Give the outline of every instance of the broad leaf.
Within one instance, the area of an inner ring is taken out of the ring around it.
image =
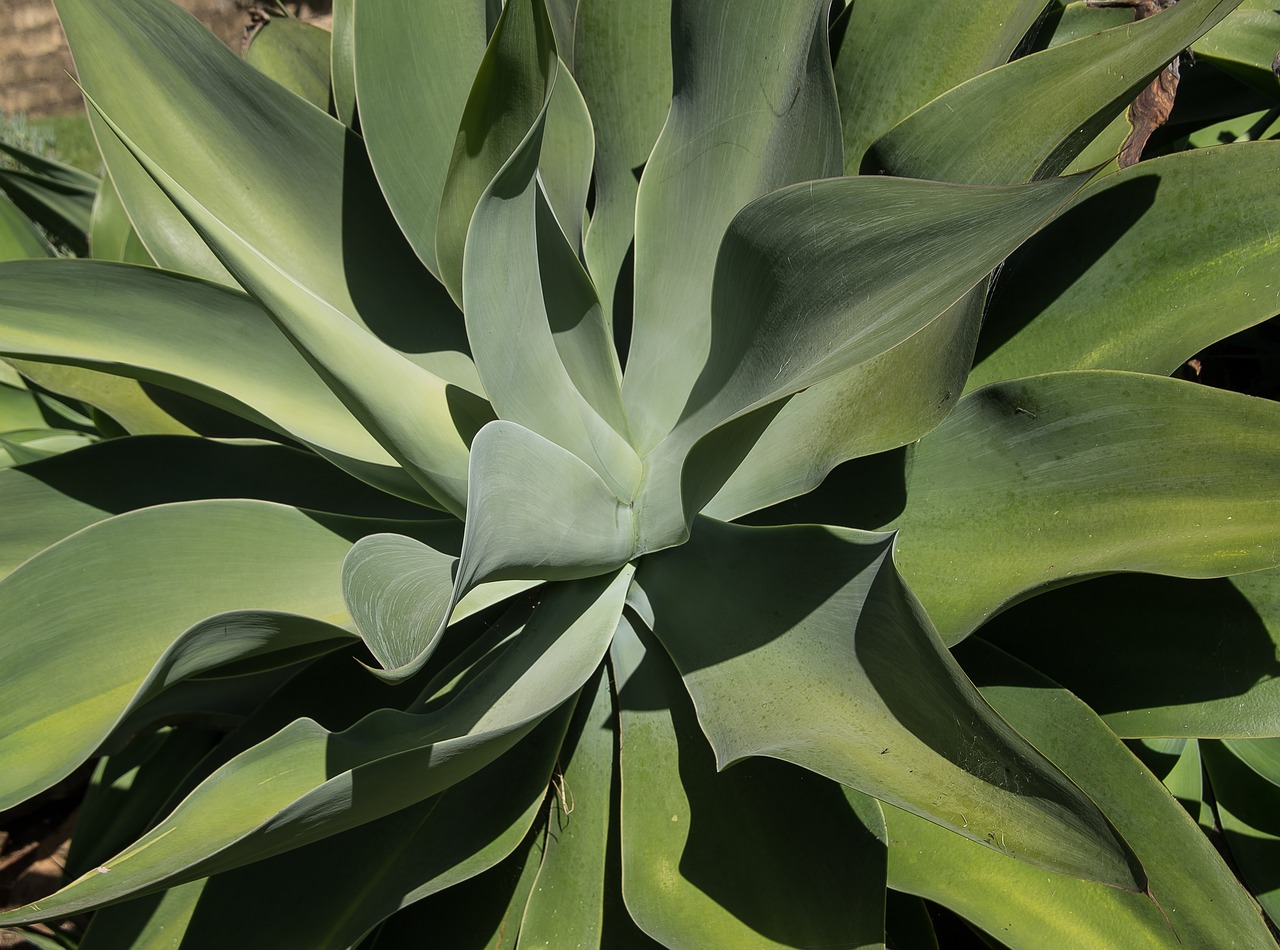
[[[717,255],[725,230],[742,207],[759,196],[791,183],[839,174],[842,169],[839,124],[826,34],[826,4],[818,0],[781,4],[768,0],[708,1],[676,4],[672,11],[674,87],[670,114],[649,160],[640,185],[636,215],[634,332],[628,357],[624,389],[638,449],[646,453],[675,427],[714,342],[711,309]]]
[[[754,754],[782,758],[927,818],[958,834],[1036,866],[1133,889],[1143,888],[1140,870],[1095,805],[986,705],[939,639],[889,561],[892,536],[825,527],[747,528],[699,519],[689,543],[643,560],[639,580],[654,607],[655,633],[682,674],[721,769]],[[718,591],[714,600],[697,592]]]
[[[911,449],[905,508],[893,524],[899,531],[894,560],[949,644],[960,640],[997,611],[1039,590],[1095,574],[1136,570],[1185,577],[1219,577],[1274,567],[1280,503],[1270,490],[1280,472],[1280,407],[1274,403],[1161,377],[1101,371],[1044,375],[989,386],[964,398],[946,422]]]
[[[855,807],[837,784],[785,762],[756,757],[720,772],[679,674],[651,634],[621,625],[610,653],[618,686],[622,796],[622,886],[629,912],[641,928],[666,946],[733,947],[860,947],[879,943],[883,937],[883,826],[875,804],[859,796]],[[777,812],[780,803],[787,802],[788,818],[779,822]]]
[[[0,774],[4,774],[3,806],[23,800],[69,773],[102,741],[133,698],[158,657],[187,627],[221,611],[253,607],[289,611],[338,622],[346,619],[337,586],[339,564],[349,544],[342,519],[320,519],[292,508],[261,502],[229,501],[179,504],[132,512],[87,528],[29,560],[0,582],[0,651],[11,694],[24,700],[6,704],[0,724]]]
[[[391,814],[456,785],[508,750],[576,692],[598,666],[616,627],[632,571],[575,584],[557,585],[543,600],[519,639],[435,711],[417,714],[385,709],[370,714],[345,731],[333,734],[311,719],[300,719],[227,763],[192,792],[169,816],[130,848],[36,905],[0,915],[0,926],[62,916],[271,857]]]
[[[96,37],[77,64],[91,102],[138,160],[313,363],[323,366],[328,384],[424,487],[455,513],[464,509],[465,439],[488,415],[482,400],[455,386],[478,388],[457,319],[436,284],[412,256],[379,199],[372,175],[360,160],[357,140],[341,125],[243,64],[186,15],[160,0],[127,0],[107,8],[80,0],[66,0],[58,6],[74,48],[87,31]],[[227,168],[259,181],[269,207],[242,189],[226,188]],[[246,128],[233,104],[249,98],[264,115],[261,127]],[[402,305],[406,298],[428,306],[428,319]],[[353,215],[335,214],[335,200],[357,209]],[[303,155],[308,175],[287,173]],[[398,345],[400,353],[383,343],[376,334]]]
[[[554,36],[542,0],[519,0],[506,5],[475,76],[460,121],[440,199],[435,235],[438,275],[458,303],[462,302],[464,249],[472,216],[480,199],[499,172],[539,123],[549,104],[558,68]]]
[[[3,270],[6,292],[0,306],[0,352],[29,359],[53,359],[120,372],[182,392],[309,443],[361,477],[425,501],[424,493],[408,484],[392,458],[368,434],[278,328],[249,297],[211,283],[151,269],[85,261],[72,263],[8,264]],[[46,292],[50,280],[56,280],[60,291],[55,297]]]
[[[330,101],[330,85],[331,33],[292,16],[270,19],[253,34],[243,54],[245,61],[264,74],[320,109],[327,112]]]
[[[585,687],[553,778],[551,802],[543,807],[547,815],[548,829],[536,878],[519,927],[519,947],[523,950],[602,946],[608,837],[611,817],[617,725],[611,680],[604,666]],[[627,619],[620,620],[620,631],[629,628]]]
[[[436,232],[441,200],[463,111],[488,41],[484,0],[383,0],[359,3],[348,0],[355,8],[353,37],[354,73],[347,99],[354,101],[358,89],[360,125],[378,181],[401,228],[421,260],[438,277]],[[335,91],[340,116],[350,124],[350,118]],[[335,90],[343,71],[334,69]],[[335,9],[335,28],[340,20]]]
[[[31,221],[6,197],[0,194],[0,260],[5,261],[45,258],[54,256],[53,250]]]
[[[1146,161],[1100,180],[1079,195],[1074,206],[1019,249],[1000,273],[982,329],[978,363],[967,384],[968,389],[1005,379],[1064,369],[1114,369],[1167,375],[1208,345],[1273,316],[1279,306],[1273,285],[1280,262],[1280,247],[1273,239],[1274,222],[1280,213],[1280,198],[1255,185],[1280,173],[1280,143],[1267,142],[1238,148],[1197,150]],[[1202,200],[1206,189],[1216,196],[1211,205]]]
[[[670,104],[672,79],[670,5],[646,0],[579,0],[576,19],[577,37],[574,49],[574,73],[590,111],[595,133],[595,202],[584,242],[584,255],[607,318],[617,312],[630,316],[631,300],[615,300],[615,293],[630,294],[630,286],[618,284],[634,236],[638,173],[647,161],[660,132]]]
[[[931,100],[979,74],[1008,62],[1021,40],[1045,10],[1045,0],[980,0],[960,5],[944,3],[913,4],[894,0],[857,0],[840,26],[842,38],[837,50],[835,73],[843,130],[846,174],[855,175],[869,146],[902,119]]]
[[[1139,22],[1115,27],[1020,59],[970,80],[933,100],[902,121],[874,144],[874,164],[895,175],[977,183],[1013,182],[1057,175],[1139,92],[1172,59],[1230,13],[1242,0],[1181,0],[1171,8]]]
[[[945,904],[1011,946],[1110,947],[1120,935],[1126,948],[1272,947],[1276,945],[1254,904],[1190,816],[1081,701],[1032,671],[975,640],[961,649],[969,668],[982,677],[983,695],[1046,755],[1073,776],[1115,823],[1149,873],[1149,897],[1041,871],[960,838],[891,806],[884,807],[889,831],[889,885]]]
[[[801,389],[831,380],[831,387],[856,386],[859,373],[866,369],[865,385],[880,390],[876,377],[891,379],[903,371],[894,357],[861,366],[908,341],[944,315],[961,320],[960,338],[971,333],[979,312],[971,305],[946,314],[1008,254],[1057,213],[1079,184],[1070,178],[1029,185],[978,188],[937,183],[868,177],[805,183],[777,191],[751,204],[734,219],[723,242],[716,268],[710,354],[674,432],[645,461],[650,470],[642,501],[644,546],[651,549],[677,541],[686,522],[712,498],[753,443],[731,428],[715,434],[695,465],[685,463],[692,445],[727,421],[770,406]],[[891,442],[917,438],[948,402],[945,391],[913,398],[880,429],[878,437]],[[941,327],[940,338],[926,332],[932,343],[952,343],[952,327]],[[741,420],[749,436],[753,422]]]
[[[1280,736],[1280,570],[1271,569],[1227,578],[1200,580],[1139,575],[1121,575],[1099,578],[1031,598],[994,618],[978,634],[1064,685],[1095,709],[1114,732],[1123,737],[1185,736],[1216,737]]]

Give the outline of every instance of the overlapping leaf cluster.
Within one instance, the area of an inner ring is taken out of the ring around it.
[[[1280,633],[1280,407],[1170,375],[1210,345],[1266,322],[1279,308],[1275,141],[1277,83],[1257,36],[1280,40],[1271,3],[1185,0],[1154,16],[1033,0],[958,3],[587,0],[347,0],[336,4],[333,38],[289,18],[268,23],[241,61],[165,0],[57,0],[108,174],[100,185],[46,162],[18,176],[34,207],[81,231],[90,260],[53,261],[16,206],[1,203],[0,344],[6,526],[0,540],[0,810],[97,761],[62,892],[0,917],[10,926],[96,911],[83,947],[674,946],[874,947],[927,927],[917,895],[945,904],[1008,946],[1272,946],[1259,908],[1161,779],[1209,826],[1220,820],[1250,881],[1265,882],[1276,771],[1267,737],[1280,736],[1276,640]],[[1135,166],[1115,168],[1134,96],[1193,45],[1212,78]],[[1217,789],[1217,809],[1203,791],[1201,753]]]

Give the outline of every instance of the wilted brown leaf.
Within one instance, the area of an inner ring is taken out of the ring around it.
[[[1150,136],[1167,121],[1173,107],[1180,76],[1179,62],[1176,58],[1143,90],[1129,107],[1128,116],[1131,131],[1124,141],[1119,158],[1119,167],[1124,168],[1137,163]],[[1172,6],[1178,0],[1088,0],[1088,6],[1098,8],[1130,8],[1134,10],[1134,20],[1138,21],[1154,15]]]

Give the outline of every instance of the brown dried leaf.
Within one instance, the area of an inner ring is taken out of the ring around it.
[[[1120,169],[1138,163],[1149,137],[1167,121],[1173,107],[1180,76],[1179,62],[1176,58],[1141,92],[1128,109],[1128,119],[1131,129],[1122,146],[1118,162]],[[1157,14],[1173,5],[1178,0],[1088,0],[1087,6],[1098,8],[1133,8],[1135,22]]]

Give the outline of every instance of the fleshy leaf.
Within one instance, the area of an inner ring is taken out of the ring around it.
[[[354,73],[350,101],[358,94],[360,127],[379,183],[396,218],[417,255],[434,274],[441,276],[436,247],[437,219],[454,148],[454,141],[488,38],[484,0],[382,0],[362,3],[346,0],[354,8]],[[339,114],[350,124],[341,104]],[[335,90],[341,71],[335,69]]]
[[[1117,575],[1099,578],[1034,597],[993,618],[977,634],[1061,683],[1096,710],[1112,730],[1122,737],[1243,737],[1280,735],[1280,570],[1272,569],[1226,578],[1195,580],[1144,575]]]
[[[939,96],[899,123],[876,142],[869,161],[894,175],[976,183],[1008,183],[1056,175],[1174,58],[1233,10],[1242,0],[1181,0],[1172,7],[1136,23],[1121,25],[1017,60],[975,78]]]
[[[963,398],[946,422],[911,449],[905,510],[892,524],[900,531],[894,560],[949,644],[962,639],[994,613],[1035,591],[1098,573],[1138,571],[1186,577],[1220,577],[1275,566],[1275,540],[1280,530],[1280,502],[1271,490],[1280,474],[1280,408],[1275,403],[1161,377],[1100,371],[1043,375],[990,386]]]
[[[623,387],[638,449],[644,454],[673,429],[702,369],[713,340],[711,313],[713,279],[721,240],[733,217],[750,201],[785,185],[839,174],[842,168],[839,123],[826,31],[827,3],[816,0],[781,4],[768,0],[706,0],[675,5],[672,10],[674,92],[667,121],[650,157],[639,188],[636,221],[634,328]]]
[[[678,541],[685,523],[713,497],[751,444],[749,440],[730,451],[714,442],[695,465],[684,465],[692,445],[727,421],[769,406],[800,390],[848,372],[901,345],[953,307],[1007,255],[1056,214],[1080,184],[1070,178],[1019,186],[976,187],[871,177],[805,183],[777,191],[751,204],[735,218],[725,237],[716,269],[711,352],[674,432],[645,459],[649,469],[641,522],[647,549]],[[896,434],[905,439],[919,437],[919,416],[908,409]],[[888,359],[867,368],[893,377],[897,363]],[[977,310],[969,307],[959,314],[962,321],[977,319]],[[691,473],[680,486],[683,469]]]
[[[553,798],[544,809],[548,815],[548,832],[543,847],[541,863],[520,923],[519,946],[523,950],[557,950],[562,947],[602,946],[608,842],[617,729],[611,681],[603,665],[596,678],[584,688],[566,744],[552,779]],[[620,630],[627,630],[628,620],[620,620]]]
[[[347,947],[387,917],[429,896],[453,887],[496,865],[518,846],[539,814],[572,707],[568,703],[498,760],[431,799],[319,842],[195,883],[195,897],[184,907],[169,907],[171,895],[192,889],[188,884],[165,893],[159,912],[147,908],[148,898],[96,913],[94,927],[105,935],[128,934],[163,919],[165,938],[181,933],[183,950],[219,950],[242,938],[244,894],[271,893],[272,913],[254,921],[254,940],[268,946]],[[84,950],[139,950],[149,943],[87,943]],[[316,867],[341,868],[342,874],[313,875]]]
[[[456,301],[462,301],[464,249],[472,216],[485,190],[539,122],[550,101],[558,67],[554,37],[542,0],[517,0],[504,5],[502,15],[482,59],[463,110],[439,204],[435,238],[439,276]]]
[[[579,0],[576,19],[577,37],[574,52],[574,73],[588,106],[595,131],[595,203],[584,241],[584,255],[606,316],[612,317],[616,306],[628,316],[631,311],[631,300],[614,301],[619,278],[634,237],[636,199],[638,191],[637,170],[643,167],[662,128],[670,104],[672,83],[670,5],[642,0]]]
[[[437,710],[419,715],[383,708],[344,731],[333,734],[311,719],[300,719],[227,763],[197,787],[172,813],[130,848],[36,905],[0,915],[0,926],[59,917],[271,857],[391,814],[456,785],[504,753],[580,689],[602,659],[618,622],[632,572],[629,568],[612,575],[552,588],[517,640]]]
[[[958,837],[891,806],[884,807],[890,835],[889,885],[946,905],[1011,946],[1109,947],[1122,935],[1125,948],[1266,947],[1276,946],[1256,906],[1187,812],[1082,702],[1027,668],[974,639],[960,650],[993,706],[1079,783],[1113,820],[1149,872],[1149,897],[1041,871]]]
[[[0,627],[6,634],[0,646],[10,694],[25,699],[5,705],[0,730],[0,775],[4,776],[3,806],[23,800],[69,773],[105,738],[137,692],[158,657],[185,628],[217,612],[252,607],[290,611],[341,623],[346,618],[337,586],[339,564],[350,543],[341,533],[353,525],[338,518],[323,519],[266,502],[210,501],[156,507],[126,514],[87,528],[29,560],[0,582]]]
[[[328,31],[292,16],[271,18],[254,32],[242,56],[253,67],[323,111],[328,111],[330,100],[330,85],[331,35]]]
[[[750,528],[698,519],[689,543],[643,560],[639,580],[654,607],[656,635],[679,668],[721,769],[755,754],[781,758],[916,813],[960,835],[1035,866],[1140,891],[1145,883],[1128,850],[1090,800],[989,708],[946,649],[889,561],[892,536],[817,526]],[[718,591],[714,600],[696,592]]]
[[[415,489],[388,454],[376,443],[252,299],[216,284],[155,270],[98,262],[8,263],[3,269],[5,295],[0,304],[0,353],[32,359],[56,359],[82,366],[121,373],[182,392],[306,442],[363,478],[428,502],[424,492]],[[60,292],[54,297],[46,291],[50,281],[56,281]]]
[[[855,175],[869,146],[903,118],[968,79],[1008,62],[1021,40],[1045,10],[1045,0],[979,0],[959,5],[944,3],[913,4],[894,0],[857,0],[840,26],[842,39],[837,50],[835,72],[843,128],[846,174]]]
[[[1104,178],[1081,193],[1074,206],[1016,252],[999,275],[981,333],[978,363],[968,381],[968,390],[1000,380],[1065,369],[1113,369],[1167,375],[1208,345],[1273,316],[1280,308],[1280,244],[1273,238],[1274,223],[1280,215],[1280,198],[1254,185],[1280,173],[1280,142],[1259,142],[1228,149],[1200,149],[1153,159]],[[1206,189],[1216,196],[1211,206],[1201,200]]]
[[[610,651],[618,687],[622,797],[622,879],[627,907],[639,926],[666,946],[731,947],[864,947],[883,939],[884,850],[882,821],[875,803],[858,795],[856,808],[838,784],[777,759],[753,758],[720,772],[680,676],[651,634],[622,624]],[[786,802],[787,820],[776,821],[779,804]]]

